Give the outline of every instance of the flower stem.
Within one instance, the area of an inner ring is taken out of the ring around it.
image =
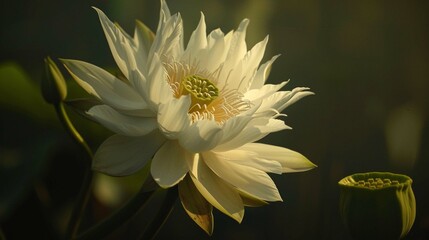
[[[105,219],[96,225],[77,237],[78,240],[97,239],[102,239],[115,230],[124,223],[137,213],[139,209],[143,207],[153,195],[154,191],[144,191],[146,185],[143,185],[140,191],[131,199],[120,209],[113,213],[110,217]]]
[[[76,129],[69,118],[65,110],[64,104],[63,102],[59,102],[59,103],[54,105],[55,107],[56,112],[60,120],[69,134],[87,154],[90,160],[92,159],[93,154],[87,143]],[[90,161],[88,161],[88,162],[90,166]]]
[[[154,239],[162,227],[165,223],[172,211],[174,207],[174,205],[178,197],[178,190],[177,186],[176,186],[169,189],[160,208],[160,209],[155,217],[147,228],[143,233],[140,239],[150,240]]]
[[[91,191],[93,174],[91,169],[91,165],[93,154],[91,150],[86,142],[76,129],[70,120],[65,110],[63,102],[58,102],[60,103],[54,104],[57,114],[60,120],[69,134],[76,142],[82,149],[85,153],[85,159],[84,163],[86,164],[85,170],[85,174],[83,182],[79,193],[72,213],[70,218],[68,227],[66,233],[66,239],[73,239],[77,232],[86,206],[90,196]]]

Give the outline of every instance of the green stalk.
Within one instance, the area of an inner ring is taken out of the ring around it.
[[[115,230],[124,223],[137,213],[139,209],[144,207],[150,198],[154,195],[155,191],[144,191],[146,185],[143,185],[140,191],[131,199],[119,209],[115,212],[109,217],[105,219],[96,225],[77,237],[78,240],[83,240],[102,239]]]
[[[143,233],[140,239],[150,240],[154,239],[159,232],[160,230],[163,226],[171,213],[174,207],[174,205],[178,197],[178,190],[177,185],[173,187],[168,189],[168,191],[160,208],[157,214],[145,231]]]
[[[83,214],[91,193],[93,173],[92,174],[91,166],[93,154],[91,150],[86,142],[76,129],[70,120],[65,110],[63,102],[58,102],[60,103],[54,104],[57,114],[60,120],[69,134],[76,142],[82,149],[86,153],[85,155],[86,161],[84,161],[86,165],[85,170],[85,176],[72,213],[66,233],[66,239],[73,239],[78,231],[79,227]]]

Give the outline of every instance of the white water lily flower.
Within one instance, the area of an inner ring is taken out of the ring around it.
[[[81,87],[104,103],[93,107],[86,113],[116,134],[106,140],[98,149],[93,160],[93,169],[114,176],[121,176],[133,174],[144,166],[152,159],[151,173],[155,181],[165,189],[179,184],[179,194],[184,208],[202,228],[210,233],[213,226],[211,210],[213,206],[237,221],[242,222],[245,205],[255,206],[271,201],[282,201],[279,192],[268,173],[280,173],[306,171],[316,166],[299,153],[285,148],[256,142],[270,133],[291,128],[277,118],[284,109],[303,97],[314,94],[303,87],[289,91],[279,91],[287,82],[274,85],[265,83],[271,67],[277,56],[260,66],[268,37],[248,51],[245,40],[246,29],[249,21],[244,18],[237,30],[224,34],[219,28],[206,35],[206,26],[203,14],[186,47],[184,45],[182,20],[180,14],[171,15],[166,3],[162,0],[159,24],[155,36],[138,21],[133,38],[110,21],[102,11],[97,9],[101,24],[114,58],[126,80],[120,79],[97,66],[77,60],[63,60],[64,64]]]

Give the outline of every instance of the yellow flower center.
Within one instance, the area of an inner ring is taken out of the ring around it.
[[[191,113],[199,110],[204,106],[208,105],[219,96],[219,91],[217,87],[210,80],[197,75],[191,75],[182,79],[181,83],[182,91],[182,95],[191,94],[192,108],[188,111]]]
[[[191,99],[191,104],[188,113],[190,114],[192,121],[197,121],[201,119],[213,119],[220,125],[230,118],[243,112],[250,108],[250,103],[244,100],[241,93],[234,89],[229,89],[225,86],[218,88],[218,71],[210,72],[193,65],[176,62],[171,62],[169,63],[164,63],[167,73],[169,83],[173,92],[174,97],[179,98],[184,95],[190,95]]]

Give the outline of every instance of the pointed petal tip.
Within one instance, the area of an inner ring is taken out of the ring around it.
[[[200,13],[200,21],[204,21],[205,20],[205,16],[203,12],[201,10]]]
[[[57,59],[59,60],[64,63],[64,62],[71,61],[71,59],[59,58]]]
[[[244,210],[241,212],[234,213],[230,213],[222,211],[221,212],[223,213],[234,220],[238,223],[241,224],[244,218]]]
[[[105,13],[100,9],[94,6],[90,7],[93,8],[97,13],[99,17],[99,18],[104,17],[106,17]]]
[[[247,18],[244,18],[241,22],[240,26],[241,24],[245,24],[247,26],[250,22],[251,21]]]
[[[246,18],[244,19],[240,22],[238,29],[236,30],[238,31],[246,31],[247,28],[250,22],[250,20]]]
[[[303,161],[305,161],[305,165],[307,165],[306,168],[302,168],[301,171],[307,171],[315,168],[318,167],[317,165],[312,162],[307,158],[304,156],[302,157],[304,158]]]

